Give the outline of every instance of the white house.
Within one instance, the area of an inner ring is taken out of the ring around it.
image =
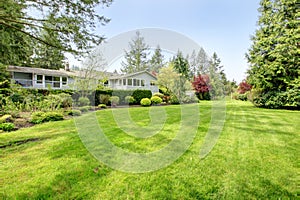
[[[11,75],[11,79],[17,84],[21,85],[22,87],[26,88],[47,89],[49,86],[53,89],[69,89],[70,84],[74,81],[74,77],[82,77],[81,72],[79,71],[71,71],[67,69],[54,70],[38,68],[23,67],[15,66],[8,66],[7,71],[9,71]],[[158,92],[158,88],[155,84],[157,77],[146,71],[136,72],[136,73],[120,75],[120,74],[105,73],[108,77],[108,81],[106,85],[107,86],[113,89],[129,90],[140,89],[147,89],[153,92]]]
[[[124,75],[117,74],[110,76],[108,82],[108,86],[112,88],[113,89],[130,90],[139,89],[144,89],[151,90],[153,94],[154,93],[159,91],[157,84],[156,86],[157,77],[147,71],[139,71],[141,72],[137,72],[129,74],[122,74]]]

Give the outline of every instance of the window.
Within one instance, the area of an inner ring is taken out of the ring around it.
[[[137,79],[133,79],[133,85],[136,86],[137,86]]]
[[[53,77],[54,82],[53,83],[53,87],[55,87],[59,88],[60,86],[60,77]]]
[[[140,79],[137,79],[137,86],[140,86]]]
[[[62,77],[62,85],[67,85],[67,77]]]
[[[43,76],[41,75],[37,75],[36,78],[36,83],[38,84],[42,84],[43,82]]]
[[[145,84],[145,80],[141,80],[141,86],[143,86],[144,88]]]
[[[123,79],[123,85],[126,85],[126,79]]]
[[[132,86],[132,79],[127,79],[127,84],[131,86]]]
[[[119,85],[122,85],[122,80],[120,79],[119,81]]]

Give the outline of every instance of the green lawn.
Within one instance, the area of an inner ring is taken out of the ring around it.
[[[199,103],[200,120],[196,135],[191,146],[180,158],[167,167],[149,173],[131,173],[118,171],[104,165],[86,150],[78,135],[74,120],[47,123],[14,132],[0,134],[0,199],[146,199],[298,199],[300,194],[299,183],[300,162],[299,158],[300,132],[300,111],[256,109],[249,102],[227,101],[226,121],[218,141],[208,156],[203,159],[199,159],[199,153],[210,124],[211,116],[211,102],[203,102]],[[181,115],[179,106],[161,106],[152,109],[162,109],[163,113],[154,120],[160,119],[166,121],[161,127],[149,119],[149,108],[130,108],[130,115],[133,121],[139,126],[146,126],[150,124],[161,131],[151,137],[147,138],[139,138],[126,134],[118,128],[117,124],[114,120],[114,114],[124,112],[124,109],[96,111],[96,115],[103,131],[109,140],[119,147],[130,152],[144,153],[159,150],[170,143],[180,128]],[[127,124],[126,131],[130,131],[131,125]],[[80,117],[85,118],[88,114]]]

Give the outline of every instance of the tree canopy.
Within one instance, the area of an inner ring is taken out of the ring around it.
[[[113,0],[90,0],[86,1],[64,0],[30,0],[22,1],[8,0],[0,4],[0,35],[1,55],[5,54],[5,58],[1,58],[0,62],[4,64],[19,64],[29,65],[29,60],[33,54],[33,47],[37,44],[43,44],[53,48],[79,55],[88,51],[94,46],[99,44],[104,40],[104,36],[96,34],[96,29],[98,24],[104,25],[108,23],[109,19],[99,14],[99,6],[105,7],[110,5]],[[50,37],[54,36],[57,40],[48,39],[41,34],[43,31],[48,32]]]
[[[276,108],[288,105],[294,105],[295,101],[299,101],[296,105],[300,106],[300,92],[299,88],[300,62],[300,19],[300,12],[299,5],[296,0],[261,0],[259,10],[260,14],[258,22],[258,28],[252,38],[252,45],[247,55],[246,56],[250,65],[248,72],[248,81],[253,87],[256,95],[253,100],[256,105],[271,108]]]

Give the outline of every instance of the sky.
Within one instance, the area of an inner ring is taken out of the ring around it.
[[[177,32],[189,38],[194,41],[203,48],[210,55],[216,52],[221,61],[228,79],[237,81],[238,83],[246,77],[245,73],[248,67],[247,62],[245,58],[245,54],[251,45],[250,35],[254,35],[258,18],[258,14],[259,0],[115,0],[109,7],[99,8],[98,12],[111,19],[107,25],[98,27],[97,33],[105,36],[108,40],[122,33],[135,30],[147,28],[154,28],[165,29]]]

